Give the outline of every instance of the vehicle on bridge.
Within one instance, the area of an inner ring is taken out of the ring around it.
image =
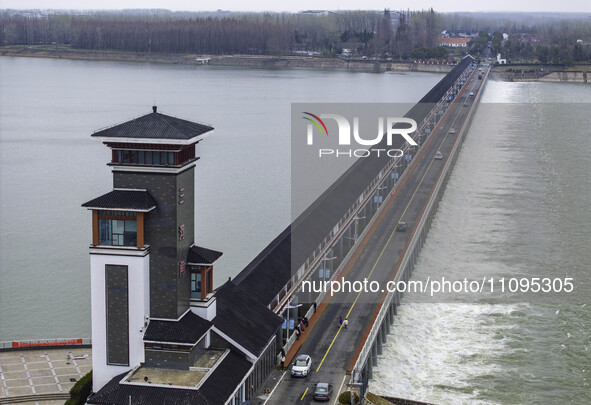
[[[455,134],[456,132],[457,131],[453,128],[450,128],[449,133],[450,134]]]
[[[399,232],[405,232],[407,229],[407,224],[404,222],[400,222],[397,224],[396,231]]]
[[[320,382],[316,384],[315,389],[313,395],[313,400],[320,401],[329,401],[333,391],[333,387],[332,384],[324,383]]]
[[[443,158],[443,156],[441,152],[439,151],[437,151],[434,158],[436,160],[442,160]]]
[[[309,355],[301,354],[296,357],[296,358],[292,366],[291,373],[292,376],[297,376],[306,377],[311,371],[312,365],[312,361]]]
[[[474,96],[474,92],[470,92],[469,96]]]

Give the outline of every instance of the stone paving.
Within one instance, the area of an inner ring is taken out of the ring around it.
[[[0,352],[0,404],[10,403],[11,398],[18,400],[18,397],[49,394],[67,394],[72,387],[77,381],[91,370],[92,363],[91,348],[62,349],[42,348],[38,350],[29,350]],[[63,400],[45,401],[34,401],[25,403],[45,405],[63,404]]]

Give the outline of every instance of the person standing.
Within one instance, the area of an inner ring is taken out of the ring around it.
[[[343,322],[343,329],[345,329],[345,331],[348,327],[348,320],[346,317],[345,320]]]
[[[342,316],[339,316],[339,326],[340,328],[343,324],[343,320]]]
[[[282,355],[281,358],[281,370],[284,370],[285,368],[285,359],[286,361],[285,355]]]

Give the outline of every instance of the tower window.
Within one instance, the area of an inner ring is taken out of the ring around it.
[[[167,145],[163,145],[160,150],[154,150],[154,145],[112,144],[112,164],[119,164],[141,165],[160,166],[178,166],[195,159],[195,144],[185,146]]]
[[[136,213],[132,212],[108,211],[99,211],[99,245],[116,246],[136,246],[137,242],[137,230]]]
[[[116,150],[113,157],[113,163],[136,164],[161,165],[175,165],[175,155],[178,155],[178,152],[156,151],[132,150]]]
[[[201,273],[200,271],[198,272],[192,272],[191,275],[191,298],[201,298]]]

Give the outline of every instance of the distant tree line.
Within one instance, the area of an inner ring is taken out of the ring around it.
[[[279,13],[274,14],[234,13],[219,16],[186,13],[178,14],[161,12],[150,14],[145,11],[135,14],[128,12],[97,12],[85,15],[77,14],[22,14],[6,11],[0,12],[0,45],[66,45],[76,49],[171,53],[210,53],[214,54],[237,53],[260,54],[281,54],[296,51],[319,51],[327,55],[336,55],[346,47],[352,47],[357,55],[378,56],[409,57],[412,49],[435,47],[439,28],[437,14],[432,10],[425,12],[410,12],[398,17],[387,10],[382,13],[371,11],[347,11],[318,16],[314,15]]]
[[[52,13],[0,11],[0,45],[34,45],[65,46],[86,50],[114,50],[139,52],[227,54],[231,53],[280,55],[295,52],[319,52],[327,56],[335,56],[347,48],[356,56],[390,57],[400,59],[446,59],[448,51],[437,46],[437,38],[444,29],[455,35],[460,32],[479,35],[472,41],[471,53],[478,54],[492,41],[493,53],[500,53],[509,60],[526,60],[547,63],[569,63],[589,60],[591,56],[591,23],[581,18],[561,22],[558,17],[530,18],[526,15],[486,14],[442,14],[430,9],[422,11],[344,11],[320,15],[281,13],[242,13],[220,12],[196,13],[176,13],[163,10],[131,10],[87,13],[73,12]],[[509,35],[508,39],[503,39],[503,32]]]
[[[34,18],[15,16],[0,19],[1,28],[1,43],[5,45],[68,45],[76,49],[99,50],[113,50],[143,52],[172,53],[200,52],[221,54],[238,52],[263,54],[274,53],[290,49],[294,42],[293,29],[289,24],[281,25],[265,20],[255,22],[245,18],[223,18],[184,19],[121,17],[108,15],[86,16],[49,16],[42,18]]]

